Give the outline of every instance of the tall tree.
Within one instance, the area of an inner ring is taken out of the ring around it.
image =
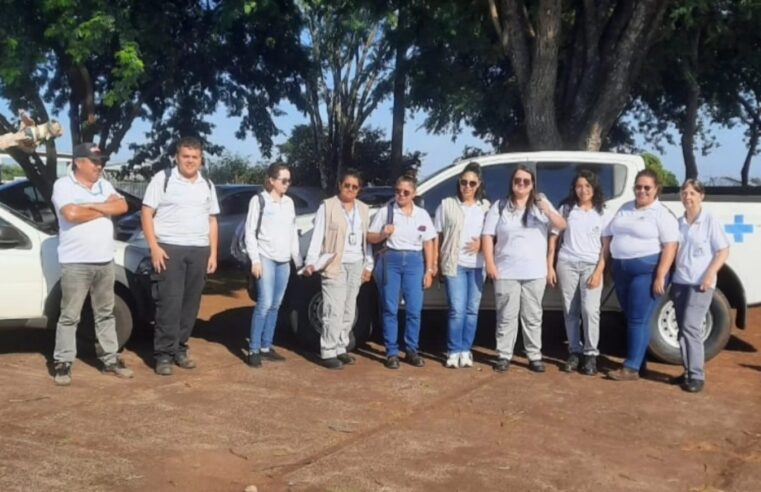
[[[331,188],[337,174],[342,168],[355,163],[356,144],[361,130],[371,114],[390,91],[390,71],[388,67],[393,51],[384,33],[389,29],[389,20],[384,12],[374,9],[371,3],[358,0],[343,0],[335,2],[324,2],[320,0],[304,0],[301,5],[306,27],[305,36],[307,48],[312,62],[305,77],[305,84],[301,107],[309,117],[316,154],[320,156],[319,164],[320,184],[323,189]]]

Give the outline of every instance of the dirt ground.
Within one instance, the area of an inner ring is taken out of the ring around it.
[[[150,336],[137,336],[124,352],[125,362],[136,371],[134,380],[124,381],[98,373],[96,360],[82,359],[74,366],[72,387],[56,388],[45,366],[54,342],[50,331],[7,329],[0,332],[0,490],[161,490],[242,491],[251,484],[260,490],[402,491],[406,490],[761,491],[761,309],[751,310],[749,330],[736,330],[728,349],[707,365],[707,388],[702,394],[687,394],[664,382],[667,376],[681,373],[678,367],[650,362],[648,380],[622,382],[559,372],[557,364],[564,356],[562,324],[558,316],[546,316],[544,336],[548,373],[531,374],[520,355],[507,374],[495,374],[488,364],[494,353],[488,324],[479,336],[476,368],[455,370],[441,366],[444,324],[441,316],[427,316],[424,323],[426,367],[389,371],[382,366],[382,346],[375,342],[360,350],[357,365],[333,372],[315,365],[313,358],[290,345],[281,350],[289,360],[253,371],[242,362],[252,305],[237,284],[215,279],[208,286],[190,350],[200,367],[191,371],[176,369],[173,377],[158,377],[152,373]],[[624,343],[615,318],[604,319],[602,348],[611,367],[620,362]]]

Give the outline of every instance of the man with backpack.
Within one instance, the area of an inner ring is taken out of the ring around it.
[[[199,172],[203,164],[202,145],[198,138],[184,137],[177,144],[176,167],[155,174],[145,192],[141,216],[142,228],[150,250],[152,262],[156,275],[156,322],[154,342],[155,373],[166,376],[173,373],[173,364],[185,369],[196,368],[195,362],[188,357],[188,341],[195,323],[207,274],[215,272],[217,264],[218,226],[216,216],[220,211],[214,185]]]

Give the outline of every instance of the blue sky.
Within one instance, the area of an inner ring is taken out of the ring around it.
[[[405,152],[418,150],[424,153],[422,175],[429,175],[459,157],[466,145],[490,150],[490,146],[472,135],[471,130],[466,127],[454,141],[450,135],[431,135],[422,127],[425,113],[408,114],[404,140]],[[708,156],[696,155],[702,179],[721,176],[739,177],[746,150],[741,127],[733,129],[714,128],[714,134],[719,145]],[[246,156],[254,163],[262,157],[253,136],[241,141],[233,136],[239,124],[238,119],[228,117],[222,108],[210,119],[215,126],[211,139],[214,143],[222,145],[231,152]],[[662,154],[644,142],[640,142],[641,149],[661,156],[665,166],[681,180],[684,176],[684,169],[680,146],[668,146]],[[290,105],[284,105],[280,108],[287,113],[277,119],[276,123],[282,134],[275,139],[276,144],[283,142],[293,126],[307,122],[307,118]],[[127,161],[131,156],[127,144],[142,140],[149,126],[138,121],[128,133],[121,148],[111,161]],[[368,124],[373,127],[382,128],[390,139],[391,127],[391,102],[388,98],[370,117]],[[761,160],[761,156],[754,158],[755,168],[751,167],[751,177],[761,176],[761,164],[755,162]],[[68,138],[64,136],[59,149],[64,152],[69,151]],[[8,117],[9,113],[4,102],[0,100],[0,111]],[[67,117],[65,110],[61,115],[65,126]]]

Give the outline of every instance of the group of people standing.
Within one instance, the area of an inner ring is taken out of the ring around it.
[[[541,334],[545,286],[561,288],[569,355],[561,370],[594,376],[597,372],[601,291],[606,267],[611,262],[616,293],[627,320],[627,356],[622,368],[607,375],[617,381],[637,379],[644,364],[653,312],[670,287],[675,304],[685,373],[678,381],[686,391],[699,392],[705,383],[702,326],[720,270],[728,255],[730,245],[718,221],[701,207],[706,192],[701,182],[687,179],[680,191],[685,214],[679,219],[658,200],[661,189],[657,174],[644,169],[635,176],[635,198],[613,213],[605,209],[605,198],[595,173],[583,169],[573,178],[568,195],[557,210],[538,189],[534,169],[518,164],[511,176],[506,197],[489,204],[480,165],[473,161],[461,171],[453,195],[441,201],[433,218],[414,202],[418,185],[412,176],[399,176],[394,185],[395,198],[371,218],[368,206],[356,198],[363,184],[359,172],[345,169],[339,176],[337,194],[323,201],[316,213],[313,233],[302,275],[320,275],[323,296],[321,358],[325,368],[338,369],[356,362],[348,349],[360,286],[374,277],[378,290],[387,368],[400,369],[398,313],[402,299],[405,307],[404,361],[416,367],[425,366],[418,350],[424,291],[441,275],[449,301],[446,367],[460,368],[473,366],[472,350],[485,278],[494,281],[497,355],[493,370],[504,373],[510,366],[520,325],[530,371],[544,372]],[[202,150],[199,140],[186,138],[177,143],[176,168],[154,175],[143,200],[142,224],[156,274],[157,309],[154,342],[155,372],[171,376],[174,365],[191,370],[196,364],[188,355],[188,340],[198,312],[206,275],[216,270],[218,204],[213,184],[201,174]],[[113,277],[113,247],[88,240],[95,230],[105,237],[109,216],[125,212],[126,204],[100,176],[102,165],[97,148],[89,144],[76,150],[72,174],[57,181],[53,199],[61,224],[60,260],[64,264],[62,312],[55,344],[56,382],[68,385],[74,353],[72,347],[79,311],[88,291],[93,295],[96,329],[103,350],[104,370],[125,378],[133,375],[116,355],[113,321],[113,295],[96,286]],[[285,360],[272,346],[277,319],[293,264],[301,268],[294,203],[286,194],[291,181],[290,169],[281,163],[268,167],[263,192],[251,198],[245,229],[246,247],[258,296],[251,322],[247,363],[252,367]]]

